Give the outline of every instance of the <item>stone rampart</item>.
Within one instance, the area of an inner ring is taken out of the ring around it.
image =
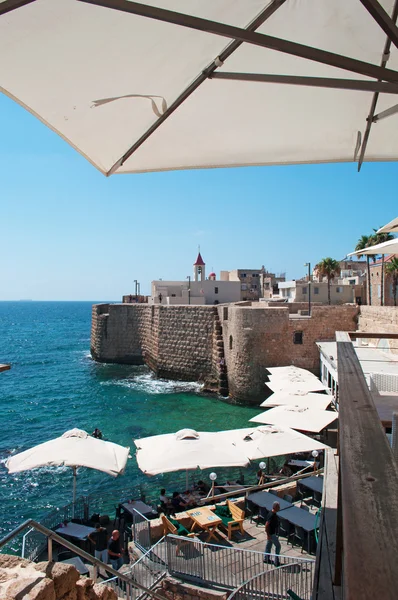
[[[232,306],[218,308],[222,326],[230,396],[249,403],[264,397],[264,387],[265,371],[266,367],[282,366],[293,364],[319,374],[319,351],[315,342],[320,341],[334,340],[336,330],[356,330],[358,307],[353,305],[335,306],[313,306],[311,317],[303,317],[289,313],[289,307],[257,309]]]
[[[371,306],[365,305],[361,307],[358,323],[358,330],[362,332],[377,333],[398,333],[398,307],[384,306]],[[384,347],[388,347],[393,353],[398,354],[398,340],[381,340],[373,339],[368,341],[369,343],[376,346],[381,345]]]

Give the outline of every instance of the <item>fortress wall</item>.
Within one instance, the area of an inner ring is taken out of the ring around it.
[[[358,330],[362,332],[381,333],[398,333],[398,307],[380,306],[372,306],[362,305],[358,322]],[[375,339],[369,340],[369,344],[377,346],[380,345],[390,349],[393,353],[398,354],[398,340],[380,340]]]
[[[238,305],[198,306],[179,305],[175,306],[129,304],[105,304],[93,306],[91,348],[92,355],[97,361],[133,364],[146,364],[160,377],[204,382],[206,388],[214,390],[229,390],[230,396],[240,401],[256,402],[265,395],[265,369],[269,366],[282,366],[292,364],[309,369],[318,375],[319,365],[319,352],[315,342],[335,339],[335,330],[356,330],[357,306],[314,306],[310,318],[289,314],[288,306],[264,308]],[[303,344],[294,344],[294,332],[303,332]],[[219,362],[225,355],[225,368]]]
[[[247,402],[255,402],[261,398],[265,399],[265,371],[267,367],[293,364],[310,370],[318,375],[319,369],[319,352],[315,341],[335,340],[335,331],[340,330],[355,330],[358,311],[356,306],[349,305],[345,306],[327,306],[313,307],[311,319],[290,315],[288,307],[256,309],[234,306],[229,306],[226,312],[223,306],[218,309],[222,324],[230,395],[236,399]],[[294,332],[302,332],[303,337],[302,344],[294,344]]]
[[[216,376],[213,354],[214,333],[217,314],[217,309],[210,306],[161,306],[157,305],[153,307],[158,314],[159,321],[157,334],[158,344],[157,363],[153,370],[161,377],[185,380],[195,380],[206,383],[213,382]]]

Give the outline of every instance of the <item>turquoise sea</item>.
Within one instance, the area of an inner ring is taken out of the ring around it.
[[[132,457],[123,476],[113,479],[105,474],[87,469],[78,469],[78,495],[114,496],[115,502],[124,497],[130,497],[139,490],[155,497],[162,478],[151,479],[139,472],[135,458],[133,439],[163,433],[173,432],[185,427],[211,431],[249,426],[248,420],[259,412],[257,408],[233,405],[214,397],[201,394],[199,384],[158,380],[144,367],[97,364],[90,357],[91,302],[0,302],[0,363],[12,363],[11,371],[0,373],[0,537],[27,518],[38,518],[46,512],[71,502],[72,486],[71,468],[45,468],[9,475],[4,465],[8,456],[60,435],[69,429],[76,427],[92,432],[98,426],[108,440],[131,447]],[[172,483],[169,476],[164,479],[165,486]]]

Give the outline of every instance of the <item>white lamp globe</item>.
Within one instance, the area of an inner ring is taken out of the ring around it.
[[[217,478],[217,474],[213,472],[211,473],[210,473],[209,477],[211,481],[215,481]]]
[[[262,470],[264,470],[266,468],[266,464],[264,462],[260,462],[259,464],[259,468]]]
[[[318,457],[318,453],[319,454],[317,450],[313,450],[315,451],[312,451],[312,455],[314,458]]]

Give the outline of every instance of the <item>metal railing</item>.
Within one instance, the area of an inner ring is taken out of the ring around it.
[[[109,565],[104,563],[67,540],[36,521],[31,519],[26,521],[19,526],[0,540],[0,549],[7,545],[9,542],[18,536],[26,529],[33,529],[45,536],[47,542],[48,556],[48,561],[53,561],[53,541],[73,552],[87,563],[90,563],[93,567],[92,579],[96,581],[99,567],[111,574],[121,582],[126,589],[135,588],[139,591],[141,595],[149,595],[159,600],[164,600],[164,598],[153,591],[146,588],[128,574],[121,573]]]
[[[88,509],[87,499],[81,496],[75,503],[71,503],[59,509],[55,509],[43,517],[39,523],[50,530],[55,529],[65,521],[70,522],[72,518],[85,520],[87,519]],[[36,560],[46,547],[47,541],[46,536],[35,528],[31,528],[23,535],[21,555],[22,557],[32,561]]]
[[[297,562],[296,564],[284,565],[261,573],[250,578],[234,591],[228,598],[228,600],[263,600],[272,598],[287,599],[291,598],[287,591],[292,591],[303,600],[311,600],[313,580],[313,569],[308,569],[308,567]]]
[[[168,573],[168,569],[166,559],[166,548],[163,537],[153,547],[148,550],[132,565],[123,573],[132,580],[139,583],[143,587],[152,591]],[[130,584],[126,585],[125,581],[116,576],[100,583],[106,585],[114,590],[119,598],[127,600],[140,600],[146,593]]]
[[[167,564],[169,573],[177,577],[203,585],[203,580],[209,585],[233,590],[247,582],[249,578],[256,577],[265,572],[264,553],[262,552],[228,546],[204,543],[196,539],[184,538],[180,536],[168,535],[165,539],[164,543],[166,554],[161,555]],[[290,557],[282,554],[279,560],[296,581],[303,579],[306,581],[296,585],[297,588],[306,587],[311,588],[313,580],[315,561],[311,559]],[[159,550],[164,551],[160,545]]]
[[[142,514],[138,510],[134,509],[133,510],[132,536],[136,545],[141,549],[145,551],[150,549],[152,544],[151,539],[151,528],[150,521]]]

